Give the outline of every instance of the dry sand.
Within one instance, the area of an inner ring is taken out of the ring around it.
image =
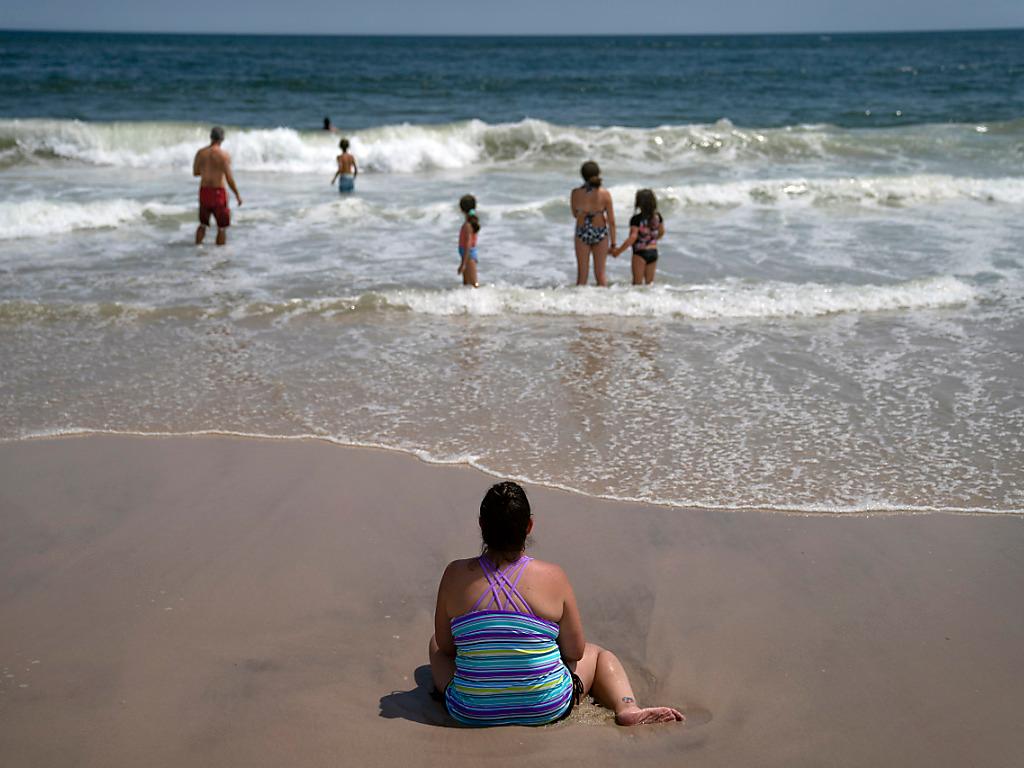
[[[447,560],[479,551],[475,519],[479,499],[493,479],[466,467],[430,466],[406,455],[316,443],[217,438],[88,437],[0,444],[0,764],[5,768],[61,766],[221,766],[470,765],[522,755],[522,765],[859,766],[1019,766],[1024,757],[1024,541],[1024,520],[1018,517],[803,517],[753,513],[717,513],[611,502],[530,486],[536,521],[534,555],[562,563],[577,589],[588,637],[620,652],[642,702],[678,705],[690,714],[689,724],[622,730],[597,707],[584,707],[568,722],[545,728],[454,729],[426,692],[425,656],[437,580]]]

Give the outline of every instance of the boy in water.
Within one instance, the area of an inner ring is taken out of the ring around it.
[[[224,245],[226,241],[226,231],[230,223],[230,213],[225,186],[225,181],[234,194],[240,207],[242,202],[232,174],[230,156],[221,147],[224,137],[224,129],[216,125],[210,132],[211,143],[206,147],[198,151],[194,160],[193,175],[201,179],[199,191],[199,224],[195,237],[196,246],[203,242],[211,215],[215,217],[218,229],[216,239],[217,245]]]
[[[355,179],[358,174],[358,170],[355,158],[352,154],[348,152],[349,142],[347,138],[342,138],[339,143],[342,153],[336,157],[338,168],[331,182],[332,186],[337,180],[339,192],[345,193],[354,191],[354,185]]]

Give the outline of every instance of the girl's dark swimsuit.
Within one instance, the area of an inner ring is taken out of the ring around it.
[[[654,263],[658,260],[657,241],[660,227],[663,221],[660,213],[655,213],[656,222],[653,217],[650,221],[639,214],[634,215],[630,221],[630,226],[638,229],[637,238],[633,246],[633,254],[644,259],[646,264]]]

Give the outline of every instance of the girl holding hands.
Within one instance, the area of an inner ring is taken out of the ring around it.
[[[635,194],[635,214],[630,220],[630,234],[620,246],[612,250],[612,256],[617,257],[629,247],[633,247],[632,264],[632,285],[652,284],[655,279],[656,264],[658,258],[657,243],[665,234],[664,220],[657,209],[657,198],[651,189],[641,189]]]

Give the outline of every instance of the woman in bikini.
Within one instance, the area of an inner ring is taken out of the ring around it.
[[[597,702],[613,710],[617,724],[628,725],[684,721],[682,713],[670,707],[641,708],[637,703],[625,671],[615,654],[585,640],[573,590],[562,568],[524,555],[526,540],[534,525],[524,490],[515,482],[501,482],[491,487],[481,502],[479,520],[485,550],[480,557],[454,561],[447,566],[440,583],[435,613],[435,633],[428,646],[433,679],[452,717],[465,725],[542,725],[566,718],[582,696],[590,692]]]
[[[570,205],[576,222],[575,235],[575,250],[577,261],[577,286],[586,285],[588,280],[590,257],[593,253],[595,278],[598,286],[607,286],[605,267],[609,250],[615,248],[616,234],[613,204],[610,193],[602,187],[599,167],[596,162],[588,161],[581,166],[581,174],[585,183],[571,192]]]

